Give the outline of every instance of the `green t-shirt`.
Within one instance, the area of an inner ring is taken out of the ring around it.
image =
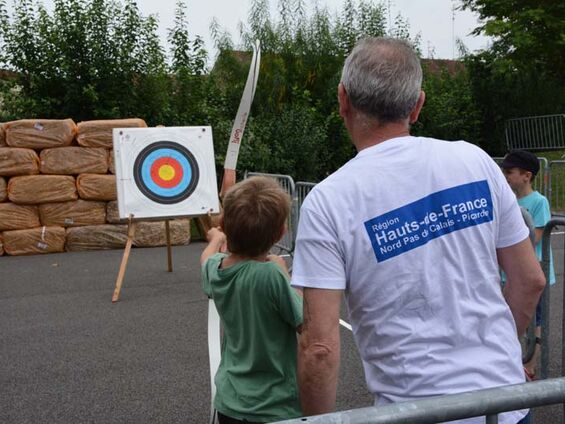
[[[296,329],[302,322],[302,299],[290,286],[288,278],[276,264],[271,262],[244,261],[220,270],[221,261],[228,255],[215,253],[202,266],[203,291],[214,300],[223,326],[222,352],[220,365],[215,377],[217,391],[213,406],[220,412],[235,419],[264,422],[300,417],[301,413],[298,396],[296,371],[297,344]]]

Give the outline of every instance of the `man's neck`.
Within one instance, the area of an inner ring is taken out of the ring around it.
[[[358,152],[359,151],[368,148],[394,138],[408,136],[410,135],[408,126],[406,122],[395,123],[389,123],[382,125],[374,125],[366,124],[366,121],[360,123],[354,124],[350,131],[353,142]]]

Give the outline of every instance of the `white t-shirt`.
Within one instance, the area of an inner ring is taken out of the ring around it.
[[[449,142],[426,138],[408,136],[389,140],[363,150],[341,168],[315,187],[307,197],[301,209],[293,268],[292,284],[296,286],[344,290],[353,331],[363,362],[368,386],[378,405],[395,402],[524,382],[524,374],[514,320],[501,292],[496,249],[513,245],[527,238],[528,234],[515,197],[498,167],[484,151],[466,142]],[[525,415],[525,411],[501,414],[500,423],[515,423]]]

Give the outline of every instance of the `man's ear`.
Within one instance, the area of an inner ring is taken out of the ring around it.
[[[420,90],[420,94],[416,104],[409,116],[409,124],[413,124],[417,121],[422,108],[425,102],[425,92]]]
[[[344,118],[349,114],[351,107],[347,93],[343,83],[340,82],[338,86],[338,95],[339,109],[340,115],[343,119]]]

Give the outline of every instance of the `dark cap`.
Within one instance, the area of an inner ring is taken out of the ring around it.
[[[516,167],[529,171],[535,176],[538,172],[540,167],[538,159],[536,155],[528,151],[524,150],[513,150],[505,156],[501,165],[502,168],[512,168]]]

